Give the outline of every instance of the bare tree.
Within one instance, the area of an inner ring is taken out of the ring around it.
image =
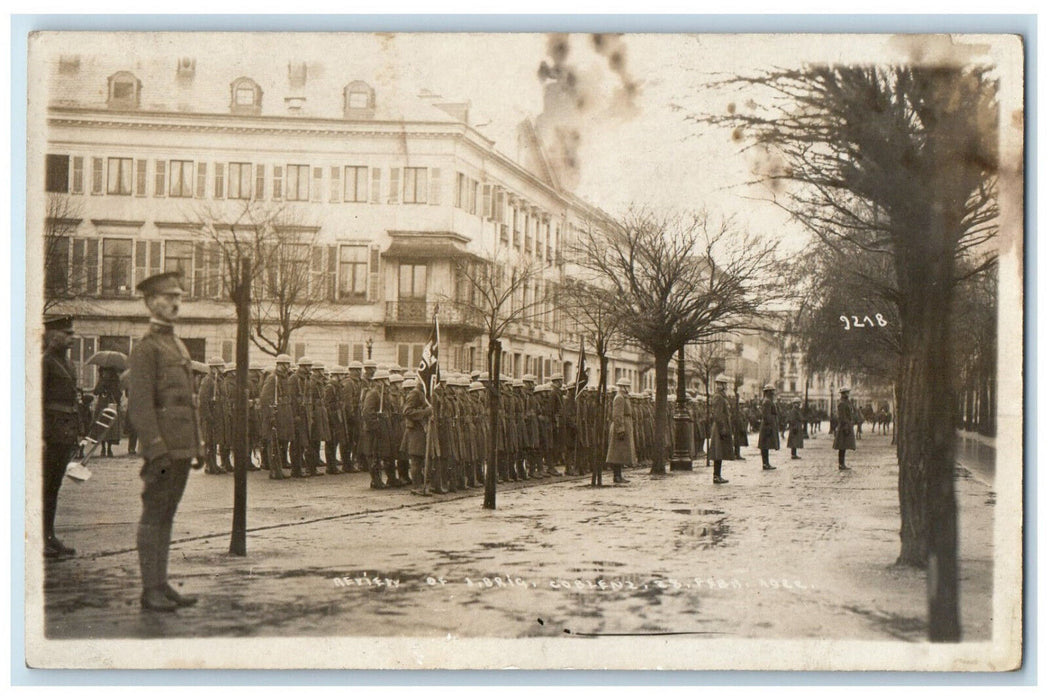
[[[754,94],[753,108],[695,117],[698,122],[728,125],[739,139],[764,152],[769,159],[768,180],[791,189],[775,201],[807,226],[826,246],[837,247],[841,242],[890,256],[900,329],[900,354],[896,372],[900,509],[902,517],[900,563],[928,567],[930,639],[940,642],[960,639],[957,596],[956,507],[953,485],[955,437],[954,360],[950,344],[956,283],[993,265],[993,256],[982,253],[997,232],[998,111],[997,86],[985,67],[961,67],[944,61],[937,64],[882,67],[823,65],[773,71],[727,81],[732,88]],[[978,261],[959,269],[958,262],[976,256]]]
[[[512,255],[504,248],[495,251],[482,258],[462,258],[456,262],[456,274],[462,282],[458,296],[444,301],[460,314],[478,323],[487,339],[488,353],[488,364],[491,386],[488,393],[490,440],[487,472],[485,482],[484,508],[492,509],[496,508],[496,476],[498,460],[498,431],[501,397],[501,339],[511,326],[535,321],[546,305],[546,287],[534,285],[550,267],[531,256]]]
[[[97,280],[97,272],[90,269],[88,265],[73,265],[71,258],[74,234],[82,217],[82,204],[63,193],[47,193],[47,206],[43,239],[44,251],[44,313],[61,304],[68,307],[71,303],[79,307],[85,305],[91,279]]]
[[[656,390],[655,436],[667,435],[668,365],[674,354],[687,345],[730,331],[751,327],[765,315],[767,304],[777,299],[775,244],[734,230],[731,220],[713,221],[707,213],[661,215],[643,208],[632,208],[617,224],[603,229],[591,225],[580,233],[574,253],[578,265],[588,273],[588,281],[614,293],[621,332],[654,357]],[[657,439],[651,473],[664,474],[666,469],[663,439]]]
[[[218,285],[235,302],[241,281],[239,277],[241,260],[252,259],[255,272],[251,284],[251,342],[262,351],[273,356],[288,352],[293,333],[319,320],[326,302],[334,297],[334,279],[323,256],[328,254],[318,243],[319,227],[308,222],[299,211],[285,205],[253,201],[246,201],[230,205],[202,204],[194,213],[192,226],[202,233],[209,247],[211,270],[204,278],[206,285]],[[318,253],[321,263],[316,264]]]

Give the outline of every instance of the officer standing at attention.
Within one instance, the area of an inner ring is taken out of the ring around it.
[[[733,443],[734,427],[727,395],[727,377],[722,375],[715,380],[716,392],[711,402],[711,430],[709,456],[713,463],[714,472],[713,477],[713,484],[724,484],[729,482],[721,475],[722,461],[735,459],[735,449]]]
[[[777,405],[774,396],[775,389],[773,385],[769,384],[763,387],[764,396],[761,406],[761,412],[760,429],[758,441],[758,447],[761,453],[763,470],[772,470],[776,469],[770,463],[769,450],[780,450],[780,430]]]
[[[199,433],[190,355],[181,340],[175,335],[173,324],[178,316],[182,292],[177,271],[150,276],[137,285],[151,313],[150,330],[134,347],[129,359],[129,404],[131,421],[140,438],[144,464],[140,473],[144,486],[142,494],[143,510],[137,533],[137,542],[143,585],[141,604],[147,610],[170,611],[197,603],[196,597],[179,594],[168,582],[167,569],[172,523],[185,488],[192,460],[196,458],[195,468],[201,466],[202,446]]]
[[[49,558],[74,555],[76,550],[65,545],[55,536],[54,527],[59,493],[69,460],[73,457],[81,429],[78,407],[76,372],[67,355],[74,339],[73,320],[71,316],[63,316],[45,321],[45,348],[42,365],[43,373],[43,436],[44,440],[43,477],[43,529],[44,555]]]
[[[833,448],[838,451],[839,463],[839,470],[849,470],[845,463],[846,459],[846,450],[856,450],[856,438],[854,428],[856,411],[849,399],[850,390],[843,387],[840,391],[840,398],[837,405],[837,417]]]

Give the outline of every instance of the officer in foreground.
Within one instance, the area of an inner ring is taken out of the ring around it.
[[[45,351],[43,357],[43,436],[45,444],[43,462],[43,533],[45,557],[51,558],[74,555],[76,550],[64,544],[55,536],[54,527],[59,493],[68,463],[74,454],[81,429],[77,393],[76,372],[67,355],[75,337],[71,315],[45,321]]]
[[[168,582],[167,569],[172,523],[185,488],[192,460],[196,459],[195,468],[201,467],[203,447],[199,435],[190,356],[184,344],[175,334],[173,325],[178,316],[182,293],[177,271],[150,276],[137,285],[151,314],[149,331],[134,347],[129,359],[129,412],[131,421],[140,438],[144,464],[140,473],[144,485],[142,495],[143,508],[137,534],[137,541],[143,588],[141,603],[143,609],[168,612],[197,603],[196,597],[179,594]]]

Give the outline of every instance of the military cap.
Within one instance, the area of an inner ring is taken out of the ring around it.
[[[407,377],[403,379],[402,388],[407,389],[412,389],[416,387],[417,381],[411,377]]]
[[[471,380],[476,380],[480,375],[481,374],[479,370],[473,370],[470,372],[470,376]]]
[[[301,367],[313,367],[313,362],[310,358],[306,357],[302,357],[297,361],[297,365]]]
[[[73,317],[70,315],[63,315],[44,320],[44,326],[45,330],[50,331],[56,331],[73,332]]]
[[[330,374],[335,375],[340,375],[347,374],[348,370],[344,367],[336,365],[331,368]]]
[[[312,368],[315,370],[323,370],[325,369],[325,365],[322,361],[318,361],[313,363]]]
[[[616,383],[617,386],[623,386],[630,387],[633,383],[626,377],[621,377]]]
[[[389,379],[390,377],[388,370],[377,370],[373,377],[375,380],[384,379]]]
[[[363,364],[359,361],[354,360],[350,362],[348,366],[348,370],[363,370]]]
[[[766,392],[771,391],[775,391],[775,387],[771,384],[767,384],[763,387],[763,391]]]
[[[563,382],[563,377],[559,376],[552,376],[550,380],[551,383],[556,382]]]
[[[407,370],[404,374],[405,380],[410,378],[413,379],[417,377],[417,373],[412,370]]]
[[[212,367],[225,367],[225,361],[220,357],[214,356],[208,360],[208,365]]]
[[[534,393],[542,393],[549,392],[552,387],[548,384],[540,384],[534,387]]]
[[[477,381],[482,382],[490,381],[490,377],[488,372],[484,372],[479,374]]]
[[[227,373],[235,372],[236,371],[236,367],[235,363],[228,363],[224,368],[224,372]]]
[[[392,373],[403,374],[404,368],[398,364],[394,364],[388,369]]]
[[[370,368],[377,368],[377,363],[373,360],[370,359],[363,361],[362,366],[363,369]]]
[[[184,292],[180,285],[181,273],[177,271],[171,271],[150,276],[137,284],[135,288],[145,296],[164,294],[183,294]]]
[[[291,364],[292,360],[290,356],[286,354],[278,354],[275,359],[275,363],[280,364]]]
[[[730,378],[726,375],[720,375],[715,378],[715,384],[726,384],[730,382]]]
[[[843,387],[840,389],[840,393],[850,393],[850,389],[847,387]]]
[[[533,374],[526,374],[522,377],[524,382],[529,382],[534,383],[537,381],[537,377]]]
[[[404,377],[400,374],[395,372],[391,372],[393,373],[389,373],[388,378],[390,383],[399,383],[404,381]]]
[[[500,374],[500,381],[503,382],[513,382],[512,378],[507,375],[504,374]]]
[[[479,381],[474,381],[469,384],[469,391],[471,392],[476,391],[480,391],[484,389],[484,385]]]
[[[379,363],[376,367],[376,369],[381,370],[390,371],[390,365],[386,363]]]

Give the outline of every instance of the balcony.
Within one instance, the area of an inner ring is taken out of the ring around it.
[[[476,334],[483,330],[483,320],[479,312],[474,309],[452,302],[434,302],[418,300],[387,301],[384,322],[386,326],[407,327],[426,327],[433,323],[434,314],[439,310],[439,321],[442,329],[453,330]]]

